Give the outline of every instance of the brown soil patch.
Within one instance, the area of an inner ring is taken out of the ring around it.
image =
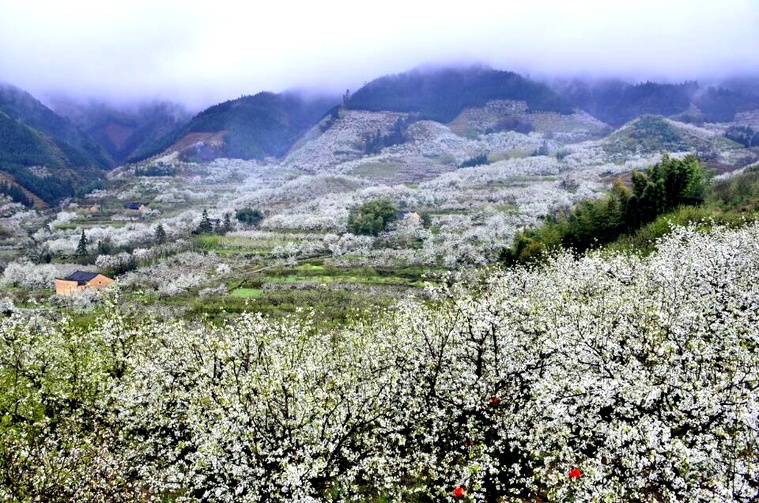
[[[40,198],[29,191],[25,188],[16,183],[14,178],[10,175],[4,172],[0,172],[0,183],[4,183],[10,185],[14,185],[18,186],[29,199],[33,201],[35,207],[42,209],[49,207],[47,203]]]

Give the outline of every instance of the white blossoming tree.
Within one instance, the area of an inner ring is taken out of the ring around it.
[[[0,498],[10,501],[414,501],[719,501],[754,502],[759,495],[759,289],[759,224],[736,230],[718,228],[705,235],[694,228],[677,229],[649,258],[557,255],[543,268],[494,269],[470,282],[437,288],[423,301],[405,301],[398,309],[333,329],[317,328],[306,315],[275,321],[246,313],[217,325],[136,318],[111,301],[90,328],[15,312],[0,320]]]

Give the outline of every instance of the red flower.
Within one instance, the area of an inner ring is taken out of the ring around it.
[[[453,497],[458,498],[463,498],[464,494],[464,489],[460,486],[455,487],[452,492]]]
[[[569,472],[569,474],[568,475],[570,479],[576,479],[580,478],[581,474],[581,473],[580,469],[576,468],[572,468]]]
[[[500,402],[500,399],[496,396],[492,396],[490,400],[491,404],[496,405]]]

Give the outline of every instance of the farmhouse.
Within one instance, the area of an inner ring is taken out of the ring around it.
[[[124,207],[128,210],[141,212],[141,213],[146,211],[147,207],[142,203],[138,202],[131,202]]]
[[[56,295],[74,295],[89,288],[99,289],[104,288],[112,284],[114,280],[107,277],[101,274],[97,273],[82,271],[77,271],[63,279],[55,278],[55,291]]]
[[[403,221],[420,223],[422,219],[420,214],[417,212],[413,212],[399,211],[396,215],[397,221]]]

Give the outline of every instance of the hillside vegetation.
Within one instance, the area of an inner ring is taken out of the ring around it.
[[[113,161],[97,144],[67,121],[58,116],[27,93],[15,88],[0,85],[0,169],[11,176],[14,182],[50,205],[66,197],[73,196],[78,189],[83,189],[105,178],[102,169],[113,167]]]
[[[67,118],[102,147],[116,164],[121,164],[130,158],[140,156],[144,150],[161,138],[172,133],[190,119],[189,113],[179,104],[167,102],[150,102],[116,105],[95,101],[85,102],[60,96],[52,99],[52,104],[57,114]]]
[[[88,136],[80,131],[69,121],[61,117],[29,94],[14,87],[0,84],[0,110],[9,118],[52,139],[60,149],[64,150],[63,162],[69,167],[79,165],[103,168],[110,168],[114,166],[114,162],[102,148]]]
[[[95,181],[104,179],[104,174],[90,156],[64,142],[50,137],[10,117],[0,110],[0,142],[3,147],[0,151],[0,170],[12,176],[14,182],[49,204],[53,204],[66,197],[74,195],[77,189],[86,187]]]
[[[419,118],[445,122],[452,121],[465,107],[481,107],[492,100],[513,100],[526,102],[530,111],[547,111],[568,114],[573,112],[571,104],[544,85],[530,80],[512,72],[500,71],[482,67],[421,69],[401,74],[382,77],[367,84],[350,96],[346,103],[347,108],[360,110],[407,112],[417,114]]]
[[[564,248],[580,252],[599,247],[636,253],[649,253],[654,249],[655,241],[670,232],[673,226],[695,223],[707,228],[716,225],[740,226],[757,218],[759,214],[759,174],[755,168],[721,179],[708,181],[697,159],[692,155],[680,160],[664,156],[661,161],[643,172],[633,171],[631,191],[619,180],[614,182],[609,192],[597,199],[582,201],[566,213],[547,218],[542,225],[517,233],[512,245],[501,252],[501,259],[505,264],[526,263],[543,260],[554,251]]]
[[[329,98],[306,99],[294,94],[278,94],[264,92],[251,96],[246,96],[210,107],[197,115],[184,126],[162,139],[153,146],[145,149],[143,153],[137,153],[130,158],[132,162],[141,160],[166,150],[186,135],[196,133],[223,132],[223,144],[217,145],[195,144],[183,150],[182,154],[186,160],[208,160],[218,157],[225,157],[245,159],[260,159],[283,156],[302,134],[320,119],[336,104],[336,100]]]

